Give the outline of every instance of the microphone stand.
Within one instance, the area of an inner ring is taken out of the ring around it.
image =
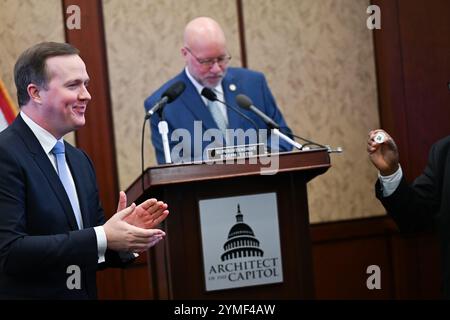
[[[217,94],[213,91],[217,91],[216,90],[205,87],[201,92],[201,96],[205,97],[207,100],[212,101],[216,101],[222,104],[227,108],[232,110],[242,117],[243,118],[250,122],[254,127],[256,131],[256,136],[257,152],[258,156],[260,153],[259,142],[260,144],[259,133],[259,128],[255,121],[243,113],[238,110],[238,109],[223,101],[217,98]]]
[[[274,134],[275,134],[283,140],[287,142],[291,145],[300,150],[301,150],[303,146],[299,143],[293,140],[283,133],[278,129],[277,128],[273,128],[272,130]]]
[[[161,136],[163,147],[165,159],[165,163],[168,164],[172,163],[172,159],[171,158],[169,142],[168,135],[168,126],[167,121],[165,121],[164,115],[162,111],[164,106],[163,106],[158,110],[161,119],[158,124],[158,129]]]
[[[216,98],[215,102],[216,101],[224,105],[228,108],[232,110],[251,123],[254,127],[256,131],[256,141],[258,148],[257,149],[258,155],[259,153],[259,145],[260,141],[259,136],[259,129],[255,121],[237,109],[228,104],[223,101]]]

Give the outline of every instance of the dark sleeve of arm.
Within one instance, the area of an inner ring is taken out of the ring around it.
[[[382,203],[390,215],[396,222],[400,230],[408,232],[418,231],[432,228],[436,214],[439,209],[441,198],[442,179],[441,160],[439,158],[443,154],[433,145],[429,158],[428,163],[423,173],[415,180],[413,184],[409,185],[403,176],[401,183],[392,195],[388,197],[382,197],[381,183],[377,182],[376,187],[376,196]]]
[[[119,252],[107,249],[105,253],[105,262],[98,264],[98,269],[102,270],[109,267],[124,267],[131,263],[135,260],[135,256],[131,253],[127,252]],[[91,161],[89,157],[85,154],[86,157],[90,165],[91,170],[91,178],[96,187],[95,191],[96,193],[95,199],[97,199],[97,208],[96,212],[97,216],[97,226],[103,225],[106,221],[104,211],[102,206],[100,200],[98,193],[98,187],[97,187],[95,170]]]

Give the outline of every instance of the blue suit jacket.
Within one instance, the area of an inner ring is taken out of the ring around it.
[[[94,170],[91,162],[85,153],[66,143],[66,157],[72,173],[77,190],[84,226],[84,230],[78,230],[74,214],[68,197],[56,171],[33,133],[19,115],[14,122],[0,134],[0,298],[61,299],[96,299],[96,275],[98,255],[96,235],[93,227],[103,224],[105,220],[103,211],[100,205]],[[69,290],[66,283],[71,273],[67,274],[67,267],[75,265],[81,269],[81,289]],[[118,266],[131,257],[107,250],[106,256],[107,264]]]
[[[218,128],[210,113],[196,89],[183,70],[182,72],[165,84],[145,100],[144,106],[147,111],[160,99],[162,94],[174,83],[181,80],[185,83],[187,89],[174,101],[166,105],[163,111],[163,116],[169,125],[169,139],[171,151],[179,143],[178,139],[172,141],[171,136],[175,129],[185,129],[185,133],[190,135],[190,155],[183,154],[179,156],[185,161],[199,160],[204,149],[209,145],[212,141],[203,141],[202,137],[205,130]],[[254,105],[284,128],[284,132],[291,132],[287,126],[262,73],[240,68],[229,68],[222,82],[226,103],[238,109],[256,122],[258,129],[267,129],[266,124],[256,115],[252,112],[238,107],[236,100],[237,94],[245,94],[252,100]],[[158,114],[154,114],[151,119],[152,142],[155,149],[158,163],[165,163],[162,141],[158,129],[158,124],[161,118]],[[254,129],[254,125],[232,110],[228,109],[229,129]],[[194,136],[195,127],[193,122],[202,120],[201,134]],[[280,139],[279,151],[290,151],[292,147]],[[245,141],[250,144],[257,141]],[[172,159],[175,163],[181,159]],[[272,146],[273,150],[279,148]]]

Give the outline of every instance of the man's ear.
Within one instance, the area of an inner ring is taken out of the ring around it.
[[[185,47],[182,47],[180,50],[182,57],[186,62],[187,60],[187,58],[188,52]]]
[[[27,86],[27,91],[29,95],[31,100],[32,100],[36,103],[40,104],[42,101],[40,95],[40,87],[32,83]]]

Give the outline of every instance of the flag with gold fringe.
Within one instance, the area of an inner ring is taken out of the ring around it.
[[[18,109],[15,104],[14,104],[5,87],[4,84],[0,78],[0,131],[1,131],[7,127],[7,126],[13,122],[18,113]]]

